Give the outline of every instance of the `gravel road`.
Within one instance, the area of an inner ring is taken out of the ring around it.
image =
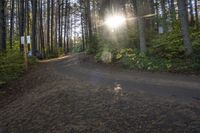
[[[96,63],[92,58],[82,54],[70,55],[62,58],[43,61],[20,79],[1,89],[0,90],[0,133],[200,133],[200,76],[160,73],[137,72],[125,70],[114,65],[105,65]]]

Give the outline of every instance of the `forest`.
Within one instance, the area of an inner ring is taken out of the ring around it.
[[[200,67],[200,43],[199,20],[199,0],[193,0],[110,0],[40,0],[2,0],[0,4],[0,43],[1,59],[0,64],[2,77],[10,78],[5,76],[16,72],[8,72],[14,69],[20,73],[24,70],[22,54],[24,53],[24,46],[21,41],[21,37],[26,36],[30,36],[30,44],[26,44],[28,48],[26,53],[32,57],[36,56],[43,59],[46,59],[77,52],[86,52],[95,55],[97,61],[109,63],[116,62],[121,64],[126,67],[131,69],[153,71],[186,72],[198,72]]]
[[[0,133],[114,133],[200,133],[200,28],[200,0],[0,0]]]

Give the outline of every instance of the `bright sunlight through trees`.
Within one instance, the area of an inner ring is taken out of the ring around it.
[[[111,15],[113,16],[108,16],[105,21],[106,26],[108,26],[111,30],[112,28],[112,30],[117,28],[123,25],[124,25],[126,20],[124,16],[120,15]]]

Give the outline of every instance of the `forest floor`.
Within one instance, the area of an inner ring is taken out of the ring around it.
[[[200,77],[196,75],[188,75],[161,73],[138,72],[125,70],[114,65],[109,65],[97,64],[92,58],[82,54],[78,54],[56,59],[43,61],[41,62],[20,79],[0,89],[0,133],[80,133],[91,133],[151,133],[200,133]]]

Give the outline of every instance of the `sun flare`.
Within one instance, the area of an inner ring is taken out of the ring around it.
[[[117,15],[113,15],[108,17],[107,17],[105,21],[106,26],[107,26],[112,29],[115,29],[121,26],[125,23],[125,19],[126,20],[124,16]]]

